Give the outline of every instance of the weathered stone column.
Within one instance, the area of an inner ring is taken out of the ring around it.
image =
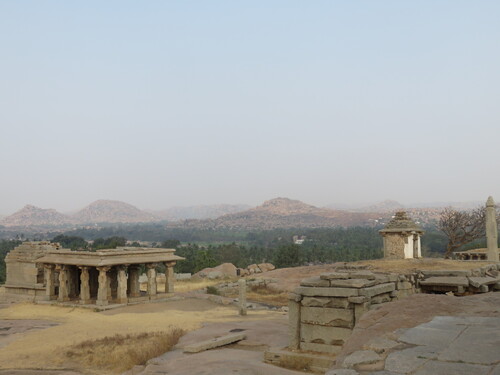
[[[486,206],[486,231],[487,243],[488,255],[487,257],[488,261],[492,261],[499,262],[498,243],[498,231],[496,217],[496,210],[494,201],[492,197],[490,196],[487,201]]]
[[[118,271],[117,277],[118,281],[117,292],[117,302],[121,304],[125,304],[128,302],[127,293],[127,279],[126,270],[127,266],[125,265],[121,265],[117,267]]]
[[[80,303],[83,304],[89,304],[91,299],[90,294],[89,271],[89,267],[87,266],[79,266],[78,269],[79,267],[81,271],[80,278]]]
[[[165,262],[165,293],[174,293],[174,286],[175,280],[174,269],[173,267],[175,266],[176,262]]]
[[[99,272],[98,281],[99,285],[97,299],[96,304],[101,306],[109,304],[108,303],[108,283],[109,277],[108,279],[107,273],[110,269],[110,267],[96,267]]]
[[[139,271],[140,269],[139,265],[131,265],[128,270],[129,272],[128,278],[129,288],[129,296],[132,297],[139,297],[140,295]]]
[[[157,263],[148,263],[150,264],[146,264],[147,270],[148,283],[147,288],[147,292],[150,297],[155,297],[157,294],[156,270]]]
[[[247,311],[246,290],[246,279],[242,278],[238,280],[239,290],[239,302],[238,300],[239,308],[239,315],[243,315],[241,316],[247,315]]]
[[[45,281],[46,289],[45,300],[51,300],[56,299],[55,292],[54,271],[55,266],[52,264],[44,264],[45,276]]]
[[[300,302],[301,296],[294,293],[289,293],[289,309],[288,313],[289,319],[289,349],[299,349],[300,345],[300,332],[301,310],[301,304]]]
[[[56,268],[59,272],[59,286],[58,301],[60,302],[64,302],[69,300],[68,289],[68,270],[66,265],[56,265]]]

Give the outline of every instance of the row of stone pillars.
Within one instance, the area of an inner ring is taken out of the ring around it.
[[[85,266],[76,266],[56,264],[44,264],[45,272],[46,294],[46,299],[51,300],[56,299],[61,302],[70,301],[70,295],[78,294],[78,285],[79,287],[79,299],[81,304],[90,304],[92,301],[91,291],[92,281],[90,276],[90,272],[93,267]],[[123,304],[128,302],[128,298],[141,297],[139,278],[140,272],[140,265],[124,265],[94,267],[98,270],[96,304],[99,305],[106,305],[113,300],[113,290],[116,289],[116,294],[115,299],[116,303]],[[158,294],[156,278],[156,271],[157,263],[146,263],[148,280],[147,285],[147,296],[154,299]],[[165,262],[165,293],[173,293],[174,281],[174,274],[173,267],[176,262]],[[71,272],[74,267],[80,268],[79,277],[79,285],[77,280],[75,281],[75,274]],[[55,275],[56,271],[58,274],[59,288],[57,297],[55,291]],[[109,272],[112,270],[116,272],[116,277]]]

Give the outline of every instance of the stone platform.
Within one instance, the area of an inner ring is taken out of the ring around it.
[[[389,340],[384,344],[373,342],[367,346],[370,350],[357,351],[346,357],[341,365],[343,368],[328,371],[326,375],[473,375],[500,375],[500,317],[463,317],[437,316],[430,322],[399,332],[396,340]]]

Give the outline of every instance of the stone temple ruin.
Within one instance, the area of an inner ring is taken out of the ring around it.
[[[101,306],[112,304],[125,304],[130,302],[154,299],[174,292],[174,273],[173,268],[177,261],[185,259],[174,255],[175,249],[122,247],[94,252],[65,250],[58,244],[41,241],[39,242],[25,242],[7,254],[5,259],[7,271],[5,287],[6,293],[15,297],[41,301],[56,300],[60,302],[72,301],[83,304],[93,304]],[[156,268],[161,262],[165,265],[165,288],[162,292],[157,289]],[[147,269],[147,291],[141,293],[139,279],[141,267]]]
[[[421,227],[408,217],[406,211],[400,211],[395,214],[393,219],[389,221],[385,228],[379,231],[380,234],[383,238],[384,257],[390,259],[398,259],[421,258],[421,244],[420,237],[425,233]]]
[[[403,273],[378,273],[355,266],[339,268],[332,272],[302,280],[301,285],[289,294],[289,346],[283,349],[275,348],[265,352],[265,362],[285,367],[294,362],[308,363],[308,367],[312,372],[323,373],[336,361],[334,355],[338,354],[359,320],[364,314],[378,305],[417,293],[451,293],[461,295],[500,290],[500,263],[488,264],[473,270],[416,270]]]

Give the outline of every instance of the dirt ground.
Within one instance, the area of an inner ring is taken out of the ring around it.
[[[13,304],[0,309],[0,321],[9,325],[11,329],[1,332],[6,345],[0,348],[0,369],[48,369],[52,370],[69,369],[80,371],[84,373],[93,373],[89,370],[80,368],[64,355],[65,349],[84,341],[120,334],[162,331],[177,327],[190,331],[200,328],[204,324],[212,322],[227,322],[239,319],[235,306],[220,306],[210,301],[198,299],[186,299],[175,301],[132,305],[102,312],[95,312],[89,309],[28,303]],[[280,313],[264,310],[254,312],[248,317],[248,321],[272,319]],[[9,330],[12,334],[6,335]]]

